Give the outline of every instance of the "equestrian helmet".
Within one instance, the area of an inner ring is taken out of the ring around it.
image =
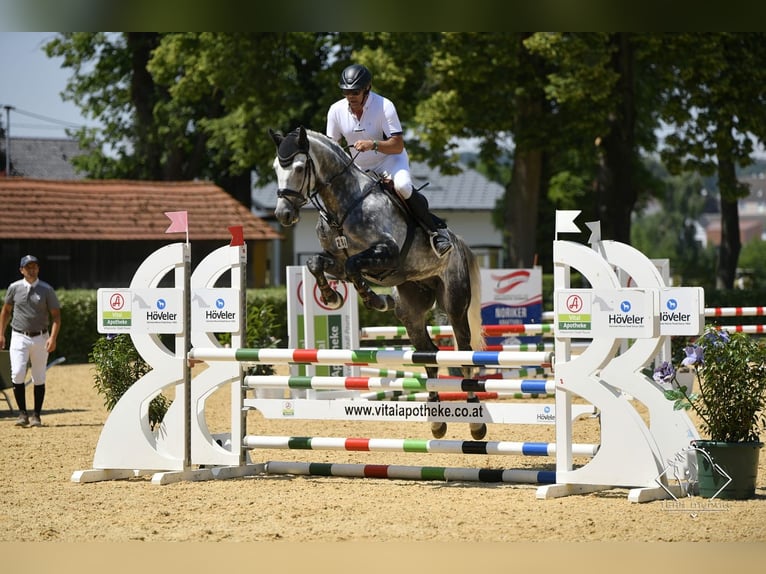
[[[354,64],[347,67],[342,71],[339,86],[342,90],[347,90],[364,89],[372,82],[372,75],[368,68],[360,64]]]

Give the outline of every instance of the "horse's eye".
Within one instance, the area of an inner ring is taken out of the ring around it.
[[[294,167],[294,171],[298,173],[302,173],[304,170],[304,166],[303,164],[299,164]]]

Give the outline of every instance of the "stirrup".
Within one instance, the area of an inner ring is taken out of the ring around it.
[[[453,245],[450,239],[447,237],[442,236],[439,232],[432,232],[430,235],[430,241],[432,249],[437,256],[437,257],[442,258],[445,256],[453,249]],[[437,239],[441,239],[444,240],[437,244]]]

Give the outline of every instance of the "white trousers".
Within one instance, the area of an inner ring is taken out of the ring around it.
[[[24,384],[27,371],[27,366],[31,361],[31,373],[33,382],[36,386],[45,384],[45,380],[48,355],[45,345],[49,333],[44,333],[34,337],[30,337],[12,330],[9,352],[13,384]]]
[[[374,168],[375,172],[393,179],[395,189],[400,196],[406,200],[412,195],[413,185],[409,168],[409,162],[406,154],[399,154],[395,155],[389,155]]]

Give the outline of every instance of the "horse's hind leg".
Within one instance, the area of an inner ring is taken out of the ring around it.
[[[480,440],[487,436],[487,425],[484,423],[469,423],[468,427],[474,440]],[[458,335],[460,329],[452,325],[455,333],[455,341],[457,349],[461,351],[467,351],[471,349],[471,345],[462,345],[457,342],[460,338]],[[477,370],[473,367],[461,367],[463,379],[472,378],[474,373]],[[468,391],[468,397],[467,401],[470,403],[478,403],[479,399],[473,391]]]
[[[426,317],[435,300],[434,293],[421,285],[406,283],[396,287],[396,302],[395,313],[406,329],[411,343],[417,351],[429,351],[434,352],[438,350],[427,330]],[[447,422],[431,422],[431,431],[434,438],[441,438],[445,436],[447,431]],[[426,366],[426,372],[429,379],[438,377],[438,366]],[[428,402],[438,402],[438,392],[429,391]]]
[[[447,312],[450,323],[453,328],[456,348],[459,350],[472,350],[472,338],[471,325],[468,317],[470,310],[467,305],[460,303],[471,299],[470,295],[466,297],[464,293],[460,296],[456,293],[450,293],[449,301],[445,300],[443,305]],[[472,438],[479,440],[483,439],[487,433],[487,427],[485,423],[470,423],[469,427]],[[471,378],[476,370],[474,367],[462,367],[462,376],[465,378]],[[470,391],[468,393],[467,403],[479,403],[480,401],[474,392]],[[474,328],[480,328],[480,325],[475,325]]]

